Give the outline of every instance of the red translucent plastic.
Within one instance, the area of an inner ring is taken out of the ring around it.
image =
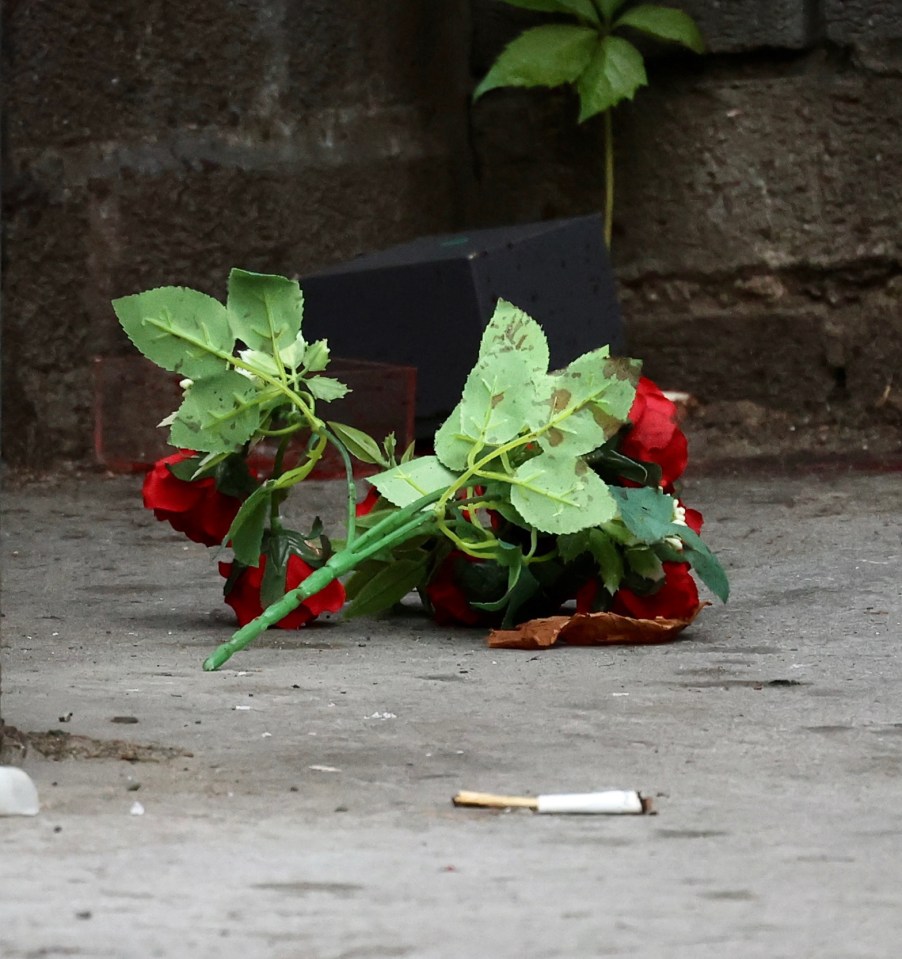
[[[180,377],[167,373],[141,356],[99,357],[94,359],[94,448],[97,461],[111,472],[139,472],[149,469],[155,461],[174,451],[168,443],[168,428],[156,425],[178,407],[181,401]],[[369,361],[338,358],[331,361],[327,374],[347,384],[352,391],[344,398],[319,406],[318,411],[324,418],[361,429],[381,442],[388,433],[394,432],[400,452],[414,439],[416,368]],[[320,479],[344,477],[344,468],[340,457],[331,444],[311,475]],[[264,473],[275,455],[275,444],[260,443],[251,453],[250,462]],[[289,466],[301,457],[307,438],[300,436],[291,445],[284,465]],[[355,476],[371,475],[375,468],[355,463]]]

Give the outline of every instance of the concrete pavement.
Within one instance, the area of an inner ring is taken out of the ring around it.
[[[811,476],[726,473],[687,481],[684,499],[707,515],[706,537],[731,573],[731,604],[707,609],[679,643],[664,647],[550,650],[540,654],[486,649],[481,632],[440,629],[412,611],[380,622],[323,623],[294,635],[273,631],[215,675],[201,672],[200,661],[232,628],[209,551],[186,541],[141,509],[138,479],[86,475],[20,485],[8,475],[3,498],[3,719],[32,733],[55,729],[86,738],[68,743],[80,758],[46,759],[32,748],[22,764],[39,786],[43,811],[33,819],[0,819],[0,957],[307,959],[641,956],[683,959],[843,959],[896,956],[902,939],[902,611],[902,476],[836,469]],[[460,788],[524,794],[607,787],[641,788],[657,799],[655,817],[549,817],[451,808],[449,798]],[[340,515],[340,485],[309,483],[300,511]]]

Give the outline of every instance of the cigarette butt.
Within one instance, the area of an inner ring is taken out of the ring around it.
[[[594,793],[560,794],[540,795],[536,797],[517,797],[465,791],[459,793],[452,798],[454,806],[473,806],[485,808],[529,808],[541,814],[646,814],[654,812],[651,800],[634,790],[608,790]]]

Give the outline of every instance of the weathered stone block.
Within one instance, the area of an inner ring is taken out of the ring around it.
[[[201,127],[216,124],[232,129],[257,111],[274,54],[264,8],[248,0],[216,0],[201,4],[186,4],[171,0],[155,0],[145,3],[108,3],[101,0],[75,0],[69,3],[21,3],[8,6],[4,23],[10,58],[6,69],[8,137],[15,143],[70,144],[138,133],[153,136],[167,126]]]
[[[669,0],[666,4],[683,10],[694,18],[702,31],[709,51],[713,53],[733,53],[765,48],[797,50],[812,47],[820,38],[820,28],[816,11],[817,0],[678,0]],[[524,13],[495,0],[472,0],[474,31],[473,69],[477,76],[481,76],[504,45],[524,27],[551,21],[551,17]]]
[[[897,72],[902,65],[902,5],[896,0],[822,0],[826,37],[834,43],[854,48],[857,58],[864,66],[877,72]]]
[[[765,80],[707,83],[672,91],[651,91],[620,115],[618,166],[620,177],[615,258],[625,276],[649,272],[723,272],[763,264],[774,267],[795,263],[835,264],[861,257],[900,257],[899,211],[902,205],[902,96],[902,80],[836,75],[819,70],[807,75]]]
[[[818,0],[681,0],[666,5],[676,6],[693,16],[701,28],[710,53],[731,53],[751,50],[763,47],[781,49],[803,49],[814,45],[820,37],[815,9]]]

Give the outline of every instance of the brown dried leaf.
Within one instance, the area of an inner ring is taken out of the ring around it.
[[[549,648],[563,642],[573,645],[656,644],[672,642],[678,633],[691,623],[708,603],[702,602],[689,618],[681,619],[637,619],[606,612],[550,617],[530,620],[511,630],[492,630],[488,638],[489,647],[533,650]]]

